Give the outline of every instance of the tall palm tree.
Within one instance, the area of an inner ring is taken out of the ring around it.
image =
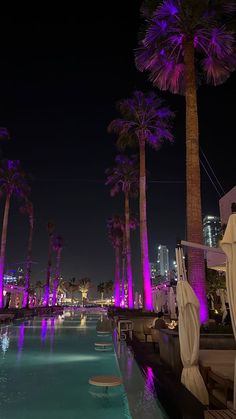
[[[136,157],[130,157],[123,155],[118,155],[115,160],[116,166],[115,164],[114,168],[106,170],[107,178],[106,185],[111,185],[111,196],[114,196],[121,191],[124,195],[125,213],[125,236],[124,240],[125,246],[126,266],[127,270],[128,292],[128,307],[133,309],[133,285],[132,270],[131,255],[130,232],[130,197],[137,197],[138,193],[138,185],[139,171]]]
[[[44,286],[42,282],[41,281],[37,281],[35,285],[36,295],[36,305],[40,304],[40,303],[42,299],[42,295]]]
[[[30,190],[25,172],[22,169],[19,160],[2,160],[0,167],[0,191],[2,195],[5,194],[6,198],[4,212],[2,231],[1,239],[0,258],[0,308],[2,308],[4,302],[3,298],[4,276],[4,272],[5,256],[8,224],[10,204],[12,196],[17,196],[24,199],[29,195]]]
[[[69,282],[64,281],[64,289],[65,289],[71,293],[71,304],[73,307],[74,299],[74,293],[79,290],[79,287],[78,282],[74,276]]]
[[[110,280],[111,281],[106,281],[105,284],[105,292],[108,294],[112,293],[114,290],[114,282]]]
[[[52,253],[53,237],[54,225],[52,222],[48,222],[47,228],[48,234],[48,254],[47,271],[46,282],[45,286],[44,299],[44,304],[47,308],[49,304],[50,282],[52,266]]]
[[[145,32],[142,27],[140,45],[136,52],[136,64],[141,71],[146,70],[150,71],[150,79],[160,90],[169,90],[173,93],[185,94],[186,110],[186,193],[187,241],[203,243],[200,180],[199,149],[199,138],[197,96],[196,92],[197,88],[198,75],[206,77],[207,82],[217,85],[223,83],[235,68],[236,64],[234,36],[228,25],[230,16],[235,10],[236,1],[222,0],[215,2],[208,0],[145,0],[143,4],[143,12],[146,18],[147,26]],[[188,272],[191,283],[200,301],[200,315],[202,321],[206,321],[208,316],[205,287],[204,255],[201,250],[190,248],[188,252]]]
[[[157,150],[165,140],[172,141],[173,137],[170,131],[170,121],[174,114],[166,107],[163,107],[162,102],[153,92],[146,95],[140,91],[136,91],[130,99],[122,100],[118,106],[123,119],[112,120],[108,128],[108,132],[115,132],[118,136],[117,146],[123,148],[130,146],[139,146],[139,183],[140,199],[139,203],[140,217],[140,233],[141,257],[143,288],[144,306],[146,310],[152,310],[152,305],[151,284],[149,262],[147,225],[146,212],[146,174],[145,151],[145,145],[147,144]]]
[[[53,245],[53,249],[56,253],[56,268],[54,281],[53,286],[53,297],[52,304],[53,306],[56,304],[57,300],[57,293],[59,282],[60,275],[61,257],[61,253],[63,248],[64,242],[63,238],[61,236],[57,236],[54,238]]]
[[[34,210],[32,202],[26,199],[25,203],[20,209],[22,213],[27,215],[29,220],[29,230],[28,247],[26,264],[25,281],[25,287],[23,303],[23,307],[28,307],[29,301],[29,291],[31,284],[31,274],[32,252],[33,235],[34,223]]]
[[[81,279],[80,278],[78,286],[80,291],[82,295],[82,305],[84,305],[84,304],[87,299],[88,292],[89,290],[92,286],[91,280],[88,278],[86,277]]]
[[[101,299],[102,301],[104,298],[105,284],[104,282],[100,282],[97,286],[97,292],[100,293]]]
[[[115,250],[115,274],[114,297],[114,305],[117,307],[121,306],[120,305],[120,253],[124,235],[123,234],[123,222],[122,217],[118,216],[120,215],[116,215],[109,219],[108,219],[107,223],[108,237],[113,246]]]

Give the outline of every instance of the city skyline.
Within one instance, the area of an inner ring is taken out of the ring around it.
[[[62,252],[62,273],[65,278],[88,276],[97,283],[114,279],[114,252],[106,237],[106,220],[115,213],[122,211],[123,205],[122,199],[109,197],[109,188],[105,187],[105,170],[113,164],[116,151],[114,146],[115,137],[107,134],[107,126],[112,119],[118,116],[115,102],[131,95],[134,89],[153,90],[160,95],[176,114],[174,125],[175,144],[165,146],[159,151],[147,150],[148,189],[147,200],[150,262],[154,259],[156,243],[166,243],[173,259],[176,240],[185,238],[185,183],[184,120],[183,97],[163,92],[159,93],[148,81],[148,75],[137,72],[134,62],[134,49],[137,45],[138,28],[140,24],[139,11],[140,2],[132,1],[127,6],[125,2],[107,9],[100,5],[91,10],[89,23],[78,23],[72,12],[59,15],[53,18],[33,15],[30,21],[23,17],[17,20],[6,18],[0,30],[3,39],[2,54],[3,65],[0,70],[0,123],[9,129],[11,140],[2,145],[3,157],[21,160],[24,169],[33,175],[32,198],[35,208],[36,225],[33,250],[33,281],[45,279],[47,258],[47,222],[53,219],[57,232],[65,238],[65,246]],[[199,90],[200,147],[209,160],[226,193],[236,184],[232,174],[233,160],[233,109],[231,104],[235,96],[236,78],[234,73],[225,84],[216,88],[202,85]],[[26,218],[19,213],[19,204],[15,201],[12,205],[9,226],[6,263],[10,266],[26,258],[28,227]],[[218,195],[206,174],[202,169],[203,214],[219,214]],[[139,235],[136,230],[132,235],[133,268],[136,287],[141,285]],[[84,34],[88,31],[97,38],[98,50],[91,53],[91,45]],[[131,207],[138,212],[138,201],[133,201]],[[218,149],[216,144],[222,141],[224,146]],[[107,34],[114,45],[111,50]],[[1,218],[3,209],[3,200],[1,200]],[[18,37],[13,35],[17,29]],[[84,39],[82,44],[77,39]]]

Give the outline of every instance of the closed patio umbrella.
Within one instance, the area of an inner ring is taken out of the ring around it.
[[[227,293],[230,311],[232,326],[235,339],[236,339],[236,204],[231,206],[234,213],[230,215],[226,229],[222,240],[220,244],[222,249],[225,253],[227,258],[226,265],[226,283]],[[234,383],[234,409],[236,409],[236,360],[235,360]]]
[[[173,288],[174,287],[170,287],[169,289],[168,298],[168,304],[170,316],[173,320],[174,319],[176,318],[175,303],[175,294]]]
[[[182,250],[181,248],[176,248],[176,256],[178,275],[177,290],[177,302],[179,315],[178,320],[179,337],[180,347],[180,353],[183,366],[181,381],[184,385],[202,404],[207,405],[209,404],[209,399],[207,390],[204,382],[199,370],[198,364],[200,332],[199,309],[199,302],[192,288],[187,281]]]

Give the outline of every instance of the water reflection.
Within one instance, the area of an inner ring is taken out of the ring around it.
[[[152,402],[155,394],[154,378],[154,374],[152,368],[147,366],[146,369],[145,373],[146,377],[145,383],[144,394],[144,398],[145,402]]]
[[[1,329],[0,338],[0,343],[3,355],[3,358],[9,347],[10,341],[8,330],[8,327],[5,328],[7,329]]]
[[[55,318],[51,318],[50,333],[50,350],[52,353],[53,349],[54,340],[55,324]]]
[[[80,323],[79,328],[86,328],[87,315],[86,315],[82,313],[80,317]]]
[[[17,358],[19,359],[21,358],[22,350],[23,350],[24,338],[25,326],[23,322],[20,326],[19,331],[18,345],[18,349]]]
[[[45,342],[47,334],[47,319],[42,319],[41,330],[41,341],[44,342]]]

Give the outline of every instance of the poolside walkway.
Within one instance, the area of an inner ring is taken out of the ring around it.
[[[135,359],[145,375],[148,367],[152,369],[154,376],[154,383],[158,399],[168,415],[170,419],[204,419],[204,406],[179,382],[171,370],[161,362],[160,357],[158,352],[154,352],[152,343],[141,342],[134,337],[132,341],[127,339],[127,343],[132,349]]]

